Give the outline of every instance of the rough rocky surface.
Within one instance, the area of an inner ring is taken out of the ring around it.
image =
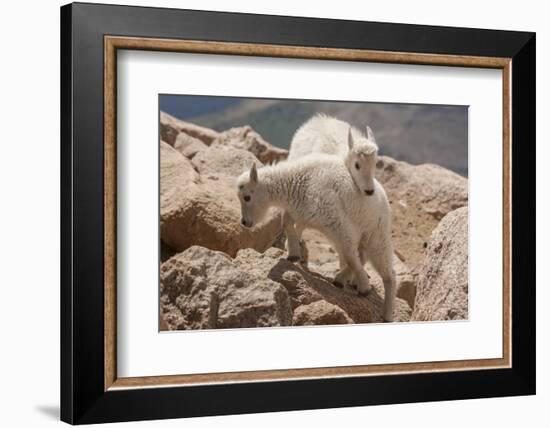
[[[294,311],[301,306],[322,300],[339,307],[355,323],[383,322],[382,315],[384,290],[380,278],[372,277],[373,290],[365,297],[358,297],[356,290],[349,287],[337,288],[332,283],[332,277],[326,276],[312,268],[306,268],[300,265],[289,262],[286,258],[286,252],[275,248],[271,248],[262,254],[250,249],[240,251],[235,259],[235,264],[244,270],[257,272],[259,276],[268,278],[283,285],[288,291]],[[410,319],[411,309],[407,303],[401,299],[396,300],[395,321],[406,321]]]
[[[300,306],[295,309],[293,316],[293,325],[299,326],[302,325],[324,325],[347,324],[352,324],[353,320],[337,305],[329,303],[324,300],[319,300],[309,304]]]
[[[179,152],[187,158],[191,159],[200,151],[205,150],[208,146],[200,140],[182,132],[180,132],[176,138],[173,147]]]
[[[164,262],[161,267],[161,314],[168,329],[212,329],[280,326],[291,325],[292,317],[289,295],[283,286],[266,277],[257,275],[254,271],[237,268],[231,258],[226,254],[194,246]]]
[[[251,249],[241,250],[234,260],[225,254],[194,245],[185,251],[172,257],[161,265],[161,315],[166,329],[191,329],[333,324],[382,322],[383,288],[376,282],[374,290],[366,297],[357,296],[356,291],[349,288],[343,289],[336,288],[328,278],[287,261],[283,250],[272,248],[261,254]],[[397,298],[395,314],[397,321],[408,321],[412,310],[403,300]]]
[[[225,146],[214,143],[210,147],[197,153],[192,162],[200,174],[223,175],[235,178],[239,176],[242,172],[249,170],[254,163],[260,168],[263,164],[251,153],[245,150],[229,146]],[[235,181],[230,180],[232,184]]]
[[[165,142],[161,140],[160,147],[161,195],[161,212],[163,205],[169,205],[173,200],[178,199],[178,193],[188,187],[198,184],[201,180],[199,175],[191,161],[184,157],[173,148]]]
[[[468,319],[468,208],[464,207],[451,212],[445,216],[433,233],[427,249],[426,257],[419,271],[417,290],[413,315],[414,320],[423,321]]]
[[[161,139],[171,145],[173,145],[178,137],[179,133],[184,133],[199,140],[208,145],[219,136],[219,133],[211,129],[203,127],[187,122],[180,120],[162,111],[160,113],[160,129]]]
[[[161,241],[177,253],[194,245],[199,245],[207,248],[222,251],[234,257],[240,248],[253,248],[263,252],[270,247],[280,234],[281,222],[279,214],[274,212],[262,223],[251,229],[240,227],[240,207],[233,181],[222,175],[209,175],[201,176],[195,169],[193,163],[167,144],[161,142],[160,212]]]
[[[276,147],[268,143],[256,132],[249,126],[245,126],[230,129],[221,133],[215,141],[213,142],[222,145],[230,146],[248,151],[255,155],[263,164],[267,164],[276,163],[287,158],[288,152],[287,150]]]
[[[377,163],[376,177],[383,185],[390,201],[392,209],[393,234],[395,247],[408,266],[413,269],[423,260],[425,244],[429,240],[431,233],[445,215],[451,211],[464,206],[468,204],[468,180],[460,175],[439,166],[430,164],[412,165],[398,161],[386,156],[381,156]]]

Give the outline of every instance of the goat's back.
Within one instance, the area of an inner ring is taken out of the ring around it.
[[[316,115],[307,121],[296,131],[291,142],[289,153],[290,160],[299,158],[314,153],[321,153],[335,155],[343,157],[347,152],[347,137],[350,124],[335,118],[324,115]],[[364,137],[361,132],[352,127],[352,132],[356,138]]]

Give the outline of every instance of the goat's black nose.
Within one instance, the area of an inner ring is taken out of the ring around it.
[[[365,190],[365,193],[370,196],[371,195],[373,195],[374,191],[375,190]]]

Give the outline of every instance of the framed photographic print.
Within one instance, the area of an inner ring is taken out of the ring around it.
[[[61,419],[75,424],[535,394],[535,37],[533,33],[75,3],[61,8],[61,216]]]

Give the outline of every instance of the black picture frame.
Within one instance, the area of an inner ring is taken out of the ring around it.
[[[76,424],[356,406],[535,394],[535,204],[535,33],[259,15],[75,3],[61,7],[61,420]],[[104,156],[103,145],[104,129],[103,68],[105,35],[109,35],[360,49],[437,54],[502,57],[512,58],[512,368],[501,369],[261,382],[104,391],[104,244]]]

